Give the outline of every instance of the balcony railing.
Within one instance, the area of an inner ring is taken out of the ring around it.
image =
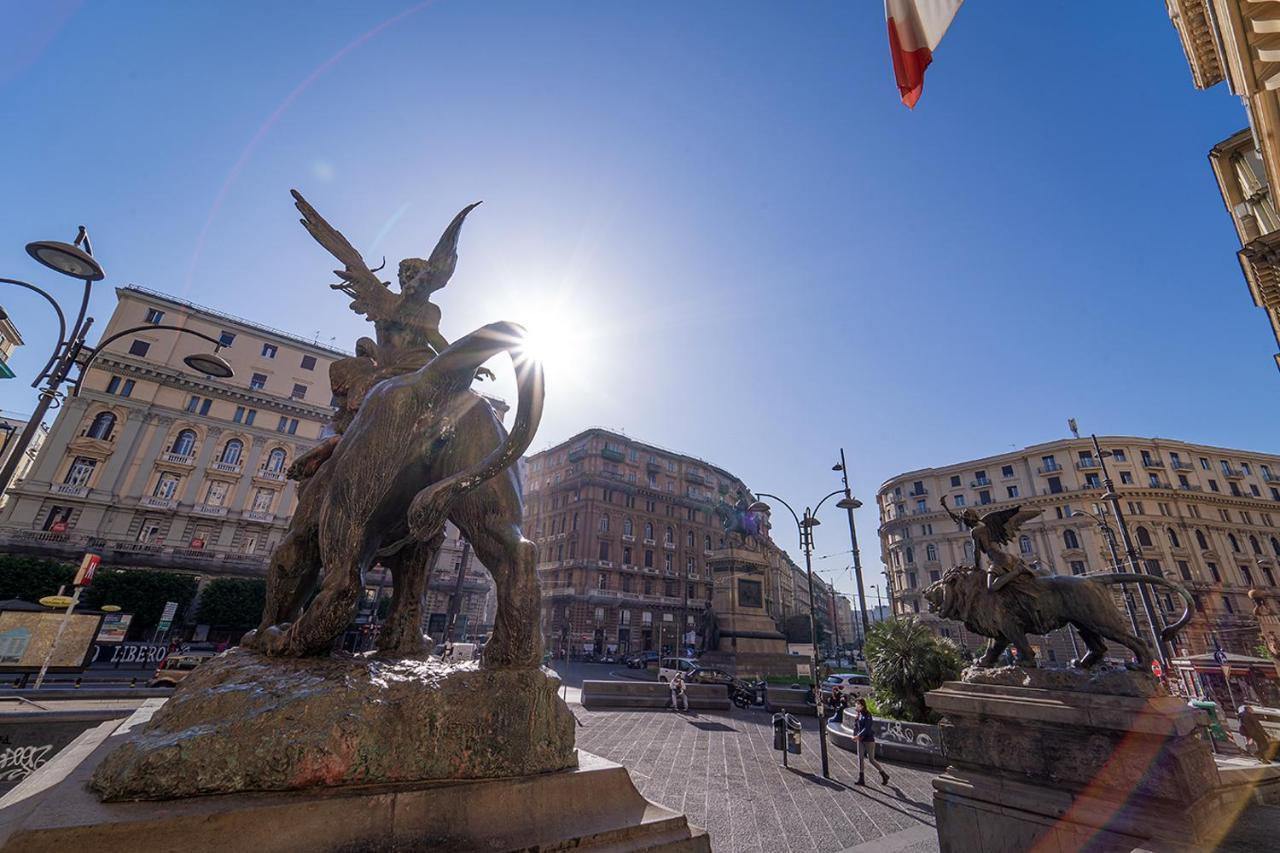
[[[1241,470],[1233,467],[1227,466],[1223,471],[1224,476],[1230,479],[1239,479],[1245,476]]]
[[[1181,460],[1170,460],[1170,467],[1175,470],[1191,470],[1193,466],[1189,463]]]
[[[194,455],[190,455],[171,452],[164,452],[160,454],[160,460],[167,462],[187,466],[192,466],[196,463]]]
[[[920,497],[928,495],[928,491],[925,487],[921,487],[917,489],[912,489],[908,494],[913,497]]]
[[[971,482],[971,488],[987,487],[991,485],[991,481],[985,477],[978,478]]]
[[[1164,468],[1165,466],[1163,461],[1155,457],[1145,457],[1140,461],[1144,468]]]
[[[176,507],[177,501],[171,498],[167,498],[156,496],[143,496],[140,500],[140,505],[145,507],[168,510]]]
[[[605,459],[616,462],[621,462],[625,461],[625,455],[623,451],[609,447],[605,447],[600,451],[600,455]]]
[[[198,504],[193,507],[193,512],[196,514],[219,517],[227,515],[227,508],[224,506],[216,506],[208,504]]]
[[[241,463],[232,463],[220,461],[216,461],[210,464],[210,469],[221,472],[237,474],[240,473],[242,467]]]
[[[270,523],[274,522],[275,517],[274,513],[249,510],[242,513],[245,520],[264,523]]]
[[[1089,458],[1081,459],[1076,463],[1076,468],[1079,470],[1091,470],[1100,468],[1100,464],[1097,459]]]
[[[285,481],[286,477],[284,472],[280,471],[275,471],[264,469],[260,469],[256,475],[260,479],[279,482]]]
[[[50,485],[50,491],[55,494],[77,497],[84,497],[88,495],[89,489],[87,486],[64,483],[56,483]]]
[[[1277,475],[1269,471],[1264,471],[1262,474],[1263,481],[1269,483],[1280,482],[1280,475]]]

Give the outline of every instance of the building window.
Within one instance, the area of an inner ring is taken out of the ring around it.
[[[956,507],[961,507],[965,506],[966,502],[964,495],[955,495],[954,498],[954,503]]]
[[[1085,574],[1085,563],[1082,561],[1072,561],[1069,563],[1072,575],[1081,575]]]
[[[306,398],[307,386],[299,383],[295,383],[292,390],[291,397],[301,400]]]
[[[1256,537],[1250,534],[1249,540],[1251,549],[1255,555],[1262,555],[1263,552]],[[1246,523],[1249,521],[1246,518]]]
[[[1112,451],[1114,460],[1122,463],[1127,461],[1125,451],[1122,449],[1115,449]]]
[[[286,459],[286,452],[280,448],[276,448],[269,453],[264,469],[269,472],[278,473],[283,471]]]
[[[154,325],[159,325],[163,320],[166,312],[153,308],[148,308],[145,317],[145,322]]]
[[[1229,543],[1233,552],[1240,552],[1240,548],[1237,540],[1234,534],[1228,533],[1228,539]]]
[[[1014,476],[1014,470],[1012,465],[1003,465],[1001,471],[1002,477],[1007,478]]]
[[[220,458],[221,462],[227,464],[238,464],[241,458],[243,447],[243,442],[237,439],[231,439],[225,445]]]
[[[220,332],[219,341],[219,347],[231,347],[236,337],[237,334],[224,330]]]
[[[1189,564],[1185,561],[1177,561],[1176,563],[1182,580],[1187,581],[1193,580],[1189,566]]]
[[[624,518],[623,527],[623,536],[633,536],[633,522],[631,517],[628,516]]]
[[[224,505],[229,489],[229,484],[224,481],[216,480],[210,482],[206,494],[205,504],[219,508]]]
[[[1131,485],[1133,482],[1133,477],[1131,472],[1127,471],[1120,472],[1121,483],[1125,485]]]
[[[1019,545],[1021,553],[1026,554],[1032,554],[1032,544],[1031,540],[1028,536],[1024,535],[1019,538]]]
[[[317,362],[315,357],[310,355],[304,355],[301,360],[300,368],[307,370],[314,370]]]
[[[1206,565],[1210,572],[1212,578],[1215,583],[1221,583],[1222,581],[1217,565],[1212,562],[1207,562]]]
[[[654,531],[652,523],[646,522],[644,526],[644,539],[648,542],[653,540]]]
[[[253,426],[256,416],[256,410],[251,409],[247,410],[244,423],[249,426]]]
[[[1234,614],[1235,611],[1230,596],[1224,595],[1223,594],[1222,599],[1225,611],[1230,614]]]
[[[284,416],[281,416],[277,427],[277,431],[282,433],[287,431],[288,425],[288,418]]]
[[[1060,477],[1055,476],[1048,478],[1048,483],[1050,494],[1058,494],[1064,492]]]
[[[1080,547],[1077,535],[1074,530],[1066,530],[1063,535],[1064,541],[1064,547],[1068,549],[1077,549]]]
[[[253,373],[250,380],[250,388],[254,390],[260,390],[264,389],[267,378],[266,374],[257,373]]]
[[[1180,542],[1175,530],[1171,527],[1167,529],[1167,534],[1170,544],[1174,548],[1180,548]]]
[[[182,456],[188,457],[192,455],[197,437],[195,431],[188,429],[184,429],[178,433],[172,446],[170,452]]]
[[[961,485],[961,477],[958,475],[953,475],[950,479],[950,484],[952,488],[959,488]]]
[[[1139,545],[1143,547],[1153,547],[1153,542],[1148,530],[1145,527],[1139,526],[1136,531],[1137,540]]]
[[[72,512],[72,507],[53,506],[50,511],[46,520],[42,527],[43,531],[50,531],[55,525],[60,523],[64,524],[68,523]]]
[[[116,422],[116,417],[113,413],[104,411],[99,413],[92,422],[87,432],[87,436],[94,439],[107,440],[110,438]]]
[[[145,341],[134,339],[131,343],[128,351],[130,355],[141,357],[146,357],[149,350],[150,344]]]
[[[1208,482],[1211,491],[1216,492],[1220,491],[1218,484],[1215,479],[1209,479]]]
[[[96,466],[97,460],[86,457],[76,457],[69,469],[64,479],[64,484],[81,487],[86,486]]]
[[[278,353],[278,349],[276,345],[269,343],[263,343],[261,355],[265,358],[272,359],[276,358]]]
[[[1208,550],[1209,548],[1205,535],[1201,530],[1197,529],[1195,531],[1195,535],[1198,547],[1202,550]]]
[[[265,513],[270,512],[271,507],[274,497],[274,491],[266,488],[259,488],[255,493],[252,505],[252,510],[256,512]]]
[[[169,500],[173,499],[181,478],[177,475],[169,473],[162,473],[159,478],[153,492],[153,496],[162,499]]]
[[[654,568],[653,555],[653,550],[644,550],[644,562],[643,564],[645,568]]]
[[[607,541],[600,541],[599,546],[598,559],[602,561],[606,561],[610,560],[610,543]]]
[[[241,406],[237,406],[233,416],[233,422],[242,424],[245,412],[245,408]]]
[[[1014,485],[1007,487],[1007,494],[1008,498],[1013,499],[1017,498],[1019,494],[1018,486]]]
[[[926,559],[929,561],[933,561],[937,560],[937,552],[936,545],[932,544],[926,544]]]

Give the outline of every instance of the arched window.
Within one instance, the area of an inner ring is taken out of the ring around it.
[[[665,531],[665,538],[664,540],[665,544],[674,544],[674,534],[673,529],[669,525]]]
[[[928,544],[926,547],[926,560],[933,561],[937,560],[937,550],[935,544]]]
[[[1195,531],[1195,535],[1198,547],[1202,550],[1208,550],[1209,548],[1205,535],[1201,530],[1197,529]],[[1276,552],[1280,555],[1280,550]]]
[[[599,522],[599,531],[606,534],[609,530],[610,522],[610,516],[606,513],[601,516]]]
[[[1240,548],[1237,540],[1234,534],[1228,534],[1229,543],[1233,552],[1239,552]]]
[[[695,546],[695,533],[691,530],[687,532],[687,547],[691,549]]]
[[[286,459],[286,451],[280,448],[276,448],[269,453],[265,469],[269,472],[273,472],[278,473],[283,471]]]
[[[644,539],[652,541],[654,536],[654,531],[653,526],[651,522],[646,522],[644,526]]]
[[[1179,549],[1180,545],[1179,539],[1174,529],[1171,527],[1167,529],[1167,535],[1171,546]]]
[[[1019,544],[1021,553],[1026,554],[1032,553],[1032,544],[1030,538],[1024,534],[1019,540]]]
[[[194,430],[188,429],[183,429],[178,433],[172,446],[170,452],[182,456],[190,456],[193,454],[197,436]]]
[[[112,412],[104,411],[98,414],[93,420],[88,430],[87,434],[89,438],[100,439],[105,440],[109,438],[116,422],[116,417]]]
[[[633,520],[630,516],[624,518],[623,527],[623,534],[627,536],[633,536]]]
[[[1147,547],[1153,547],[1153,542],[1149,532],[1145,527],[1139,526],[1136,531],[1138,543],[1140,546]]]
[[[704,546],[706,551],[712,550],[712,538],[708,533],[705,537]],[[1280,555],[1280,545],[1277,545],[1277,554]],[[1277,541],[1273,539],[1273,542]]]
[[[908,564],[914,563],[914,552],[912,547],[908,546],[905,550],[905,559]]]
[[[1063,537],[1064,541],[1064,547],[1068,549],[1077,549],[1080,547],[1078,538],[1076,532],[1069,529],[1064,531]]]
[[[1263,552],[1256,537],[1250,534],[1249,540],[1252,552],[1256,555],[1262,555]]]
[[[221,462],[228,464],[235,464],[239,463],[243,449],[243,442],[237,439],[230,439],[224,446],[220,459]]]

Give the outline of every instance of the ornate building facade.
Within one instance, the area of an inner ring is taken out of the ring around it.
[[[1253,300],[1267,312],[1279,347],[1280,341],[1280,224],[1270,187],[1280,185],[1280,63],[1280,47],[1275,34],[1280,31],[1280,3],[1276,0],[1166,0],[1167,9],[1180,39],[1197,89],[1206,89],[1224,82],[1244,102],[1249,126],[1215,146],[1208,157],[1242,246],[1238,257]],[[1280,367],[1280,352],[1274,358]]]
[[[296,484],[284,476],[291,461],[317,441],[331,413],[328,364],[346,354],[258,324],[137,287],[117,288],[118,304],[101,338],[134,325],[177,325],[198,330],[222,342],[220,353],[236,372],[231,379],[215,379],[194,373],[181,359],[211,347],[199,338],[164,330],[138,332],[110,343],[88,370],[80,396],[65,398],[35,464],[11,485],[0,523],[5,550],[75,558],[89,546],[103,553],[107,564],[197,569],[218,573],[261,575],[295,508]]]
[[[1193,622],[1181,633],[1175,650],[1180,656],[1202,654],[1216,647],[1248,655],[1256,654],[1260,638],[1248,593],[1253,588],[1270,597],[1280,593],[1280,456],[1159,439],[1113,436],[1099,438],[1102,449],[1113,454],[1105,460],[1145,572],[1178,580],[1195,596]],[[1041,515],[1025,524],[1009,547],[1048,573],[1082,575],[1114,571],[1115,561],[1102,521],[1113,531],[1120,562],[1125,560],[1124,546],[1113,515],[1104,512],[1102,463],[1089,439],[1067,439],[971,461],[905,473],[886,481],[877,492],[882,560],[891,582],[896,613],[918,614],[939,632],[976,651],[985,641],[957,623],[944,622],[929,614],[921,592],[949,568],[973,562],[973,547],[967,531],[950,518],[939,501],[945,495],[951,508],[972,508],[980,514],[1017,505],[1041,511]],[[1157,586],[1150,587],[1161,622],[1171,621],[1183,612],[1180,599]],[[1075,653],[1069,632],[1059,631],[1041,643],[1049,659],[1063,661]],[[1148,637],[1144,612],[1136,588],[1132,597],[1140,627]],[[1128,607],[1117,586],[1117,606]]]
[[[690,645],[701,646],[703,617],[712,596],[713,578],[707,560],[725,545],[724,528],[713,510],[716,505],[748,490],[743,482],[727,471],[696,458],[637,441],[597,427],[527,459],[525,534],[537,544],[543,601],[543,628],[549,650],[556,654],[621,654],[680,648],[682,635]],[[780,621],[794,604],[789,558],[771,543],[765,546],[769,567],[763,590],[766,611]]]

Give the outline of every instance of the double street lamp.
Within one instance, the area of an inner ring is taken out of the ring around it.
[[[38,286],[16,279],[0,278],[0,283],[15,285],[37,293],[49,303],[57,316],[60,331],[53,352],[30,386],[39,389],[39,398],[35,409],[0,470],[0,492],[7,489],[18,464],[32,440],[46,412],[63,394],[62,385],[71,383],[71,396],[77,396],[90,365],[101,354],[104,347],[122,336],[144,330],[170,330],[196,336],[215,345],[213,353],[193,353],[182,360],[191,369],[206,376],[225,379],[233,376],[232,367],[218,354],[220,341],[190,328],[168,325],[143,324],[120,331],[100,341],[96,347],[87,346],[85,339],[94,321],[87,313],[93,284],[106,278],[105,270],[93,255],[92,245],[85,227],[80,226],[74,242],[40,241],[27,244],[26,251],[35,261],[52,270],[83,282],[82,299],[74,322],[68,331],[66,315],[56,299]],[[73,367],[80,368],[75,378],[70,375]]]
[[[815,514],[827,500],[837,495],[846,496],[835,505],[851,512],[861,504],[851,497],[846,484],[844,489],[834,491],[823,498],[811,509],[806,506],[801,517],[783,498],[768,493],[758,492],[756,497],[774,499],[788,510],[796,522],[802,548],[805,558],[809,598],[809,614],[812,654],[810,677],[818,723],[823,778],[830,779],[826,725],[821,689],[818,679],[819,661],[814,585],[812,562],[813,544],[813,528],[821,524]],[[749,511],[770,513],[770,506],[758,500],[750,505]]]

